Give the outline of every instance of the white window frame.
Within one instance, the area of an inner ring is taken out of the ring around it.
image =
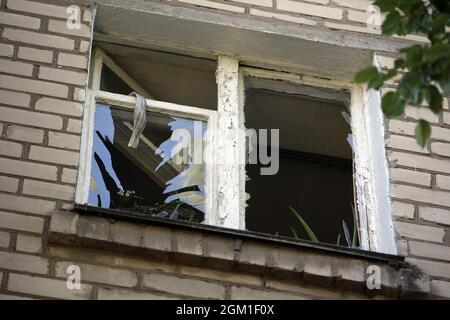
[[[357,196],[357,203],[361,249],[393,254],[397,254],[392,221],[388,172],[384,146],[384,131],[383,118],[380,106],[380,93],[350,82],[328,79],[285,72],[239,66],[239,59],[226,56],[218,56],[216,76],[218,94],[217,111],[198,108],[148,99],[149,111],[207,121],[207,142],[210,146],[207,156],[208,162],[205,175],[206,189],[206,210],[204,223],[235,229],[245,230],[245,167],[242,160],[245,155],[245,138],[242,134],[244,126],[245,80],[246,76],[283,81],[322,88],[343,89],[350,93],[351,100],[350,104],[354,150],[355,174],[354,182]],[[86,91],[79,170],[76,197],[76,203],[86,204],[88,199],[93,135],[94,115],[96,102],[101,102],[132,110],[135,104],[135,98],[127,96],[100,91],[100,77],[103,63],[110,68],[135,91],[146,97],[151,96],[109,58],[103,51],[96,49],[91,64],[91,85]]]

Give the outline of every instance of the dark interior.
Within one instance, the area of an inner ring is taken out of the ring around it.
[[[262,89],[248,88],[246,92],[245,114],[247,128],[262,129],[280,129],[279,170],[276,175],[260,175],[260,164],[248,164],[245,168],[250,179],[246,184],[246,192],[250,194],[246,210],[246,225],[248,230],[293,237],[295,232],[299,238],[310,240],[304,228],[289,208],[290,206],[295,209],[312,229],[319,241],[336,244],[339,234],[341,234],[341,244],[346,243],[343,228],[343,221],[345,221],[351,237],[353,232],[353,216],[352,211],[353,199],[352,156],[351,148],[347,142],[347,136],[351,131],[340,112],[347,110],[343,103],[334,101],[320,100],[300,95],[288,94]]]

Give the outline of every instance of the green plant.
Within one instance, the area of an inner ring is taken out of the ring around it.
[[[443,97],[450,95],[450,35],[449,31],[450,23],[450,1],[446,0],[376,0],[373,4],[379,7],[382,12],[387,14],[382,26],[383,35],[390,36],[394,35],[403,36],[410,34],[423,34],[427,36],[429,44],[416,44],[400,49],[401,56],[395,60],[393,67],[384,72],[373,66],[368,67],[358,72],[355,77],[355,83],[367,83],[368,88],[379,89],[389,80],[398,76],[398,85],[396,90],[385,93],[382,99],[382,108],[384,115],[388,118],[393,118],[402,115],[407,104],[419,107],[426,103],[433,113],[438,114],[442,113]],[[416,128],[416,141],[423,148],[431,135],[431,126],[426,120],[420,119]]]
[[[343,229],[345,239],[348,247],[353,247],[353,248],[357,247],[359,235],[358,234],[356,216],[356,212],[354,206],[351,204],[353,219],[353,234],[350,240],[350,233],[346,223],[343,219],[342,223]],[[314,242],[320,242],[315,234],[311,228],[307,223],[296,210],[289,206],[290,211],[296,218],[307,234],[310,240]],[[290,229],[295,239],[299,239],[298,235],[294,228],[290,225]],[[339,233],[337,238],[336,245],[340,245],[341,239],[341,233]]]

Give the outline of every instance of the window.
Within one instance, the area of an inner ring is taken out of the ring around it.
[[[378,96],[350,83],[240,65],[239,59],[223,56],[202,58],[162,51],[147,50],[99,42],[93,56],[83,130],[82,155],[76,201],[80,204],[128,211],[172,219],[184,220],[293,238],[312,239],[311,232],[322,242],[353,246],[385,252],[380,230],[384,221],[373,220],[374,212],[389,212],[387,192],[384,188],[383,156],[382,118],[367,106],[377,102]],[[133,132],[136,97],[129,95],[133,91],[147,99],[146,127],[139,133],[138,148],[127,147]],[[381,142],[376,155],[371,154],[375,140]],[[179,136],[179,129],[188,133],[188,140]]]
[[[260,137],[253,147],[256,150],[262,149],[278,152],[278,166],[271,174],[263,174],[261,162],[246,165],[248,178],[245,191],[250,195],[246,210],[246,226],[250,230],[309,239],[308,235],[293,210],[302,216],[319,241],[336,244],[341,237],[340,243],[348,245],[345,228],[349,229],[349,235],[353,230],[353,178],[350,122],[345,121],[349,116],[344,102],[349,100],[346,95],[330,90],[319,90],[311,91],[307,86],[291,87],[288,82],[264,81],[253,78],[246,78],[246,99],[244,109],[246,127],[255,129],[261,133],[261,129],[278,129],[278,141],[269,138],[262,142]],[[272,147],[273,142],[278,144],[276,151]],[[332,100],[340,98],[345,101]]]

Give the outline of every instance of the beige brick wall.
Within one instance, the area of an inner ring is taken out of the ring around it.
[[[186,297],[187,288],[196,287],[197,298],[275,298],[298,299],[316,297],[345,298],[344,294],[327,291],[306,291],[281,281],[248,274],[229,273],[190,267],[168,265],[135,258],[108,254],[104,252],[49,247],[46,239],[51,209],[70,207],[74,192],[81,130],[82,101],[79,94],[86,82],[91,12],[82,4],[83,24],[80,30],[65,29],[66,7],[56,0],[0,0],[0,284],[0,298],[55,298],[102,299],[120,298],[151,299]],[[450,113],[447,102],[445,112],[439,117],[409,107],[403,118],[390,121],[386,127],[386,139],[395,222],[399,252],[432,276],[432,293],[438,296],[450,298],[450,166]],[[250,16],[254,18],[330,30],[336,30],[336,34],[347,33],[364,34],[376,42],[381,31],[367,26],[367,8],[371,1],[363,0],[172,0],[155,1],[175,6],[185,6],[202,10]],[[419,149],[414,143],[414,126],[418,117],[424,117],[433,123],[433,135],[425,149]],[[88,276],[83,283],[81,290],[68,291],[65,284],[65,267],[71,263],[79,264]],[[122,228],[125,232],[122,241],[126,244],[137,240],[126,236],[126,224],[117,224],[116,228]],[[383,66],[391,64],[393,56],[381,53]],[[180,252],[196,249],[194,238],[192,245],[180,244]],[[423,41],[423,37],[414,36],[409,39]],[[87,3],[82,0],[63,3]]]

